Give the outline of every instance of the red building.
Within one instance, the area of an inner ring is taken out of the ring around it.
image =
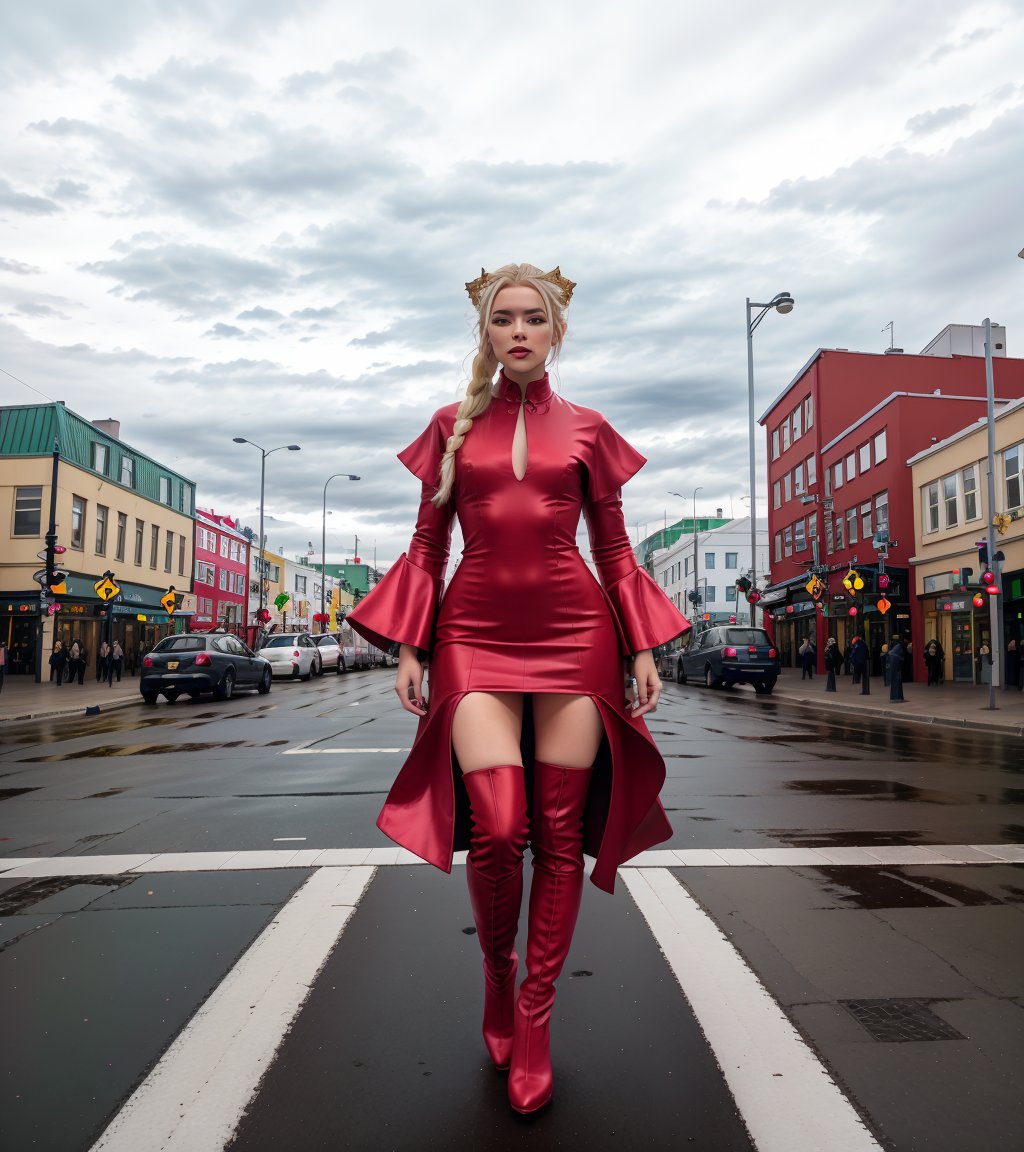
[[[190,630],[207,631],[217,627],[240,633],[246,622],[247,586],[250,543],[232,518],[196,508],[194,591],[197,599],[195,615],[190,620]]]
[[[768,510],[771,581],[760,602],[785,664],[796,665],[796,650],[805,635],[814,640],[820,660],[827,638],[834,635],[843,650],[855,633],[865,638],[878,674],[880,650],[896,632],[915,641],[922,633],[921,607],[911,587],[909,558],[914,554],[914,492],[908,458],[986,414],[984,356],[941,354],[956,344],[939,337],[921,355],[856,353],[819,349],[760,418],[768,443]],[[994,394],[1002,398],[1024,397],[1024,361],[1005,357],[1005,335],[994,330]],[[825,589],[816,600],[806,589],[814,567]],[[842,583],[852,568],[864,583],[851,594]]]

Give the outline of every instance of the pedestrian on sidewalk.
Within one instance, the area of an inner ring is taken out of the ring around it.
[[[64,650],[62,641],[58,638],[55,642],[53,650],[49,659],[50,669],[50,677],[51,681],[55,680],[58,685],[62,685],[64,680],[65,667],[67,662],[67,655]]]
[[[889,662],[888,658],[890,647],[888,643],[883,643],[880,650],[880,659],[883,676],[883,684],[889,687],[890,679]]]
[[[861,695],[870,694],[869,675],[869,652],[866,644],[860,636],[853,637],[851,657],[854,670],[854,683],[861,683]]]
[[[97,679],[105,683],[111,682],[112,672],[112,658],[111,647],[105,639],[100,645],[97,668]]]
[[[813,672],[816,652],[813,645],[808,637],[805,637],[798,650],[798,654],[801,665],[801,680],[813,678]]]
[[[115,640],[112,649],[112,670],[116,677],[118,684],[121,680],[124,658],[124,651],[119,641]]]
[[[2,692],[7,666],[7,657],[8,651],[6,641],[0,637],[0,692]]]
[[[905,702],[902,685],[903,681],[903,660],[905,652],[902,642],[898,636],[888,651],[888,678],[890,689],[890,702]]]
[[[944,651],[939,641],[934,638],[928,642],[925,651],[925,661],[928,674],[928,686],[939,686],[944,678]]]
[[[842,668],[843,658],[835,638],[829,636],[823,658],[827,674],[826,691],[834,694],[837,690],[836,681],[836,673]]]
[[[77,663],[77,678],[79,685],[84,685],[84,679],[88,661],[88,655],[87,650],[84,645],[79,642],[79,657]]]
[[[1008,690],[1017,689],[1019,684],[1020,663],[1017,639],[1012,635],[1007,643],[1005,669],[1006,667],[1004,688]]]
[[[67,657],[68,683],[73,682],[78,678],[80,662],[84,668],[83,648],[77,638],[72,641]]]

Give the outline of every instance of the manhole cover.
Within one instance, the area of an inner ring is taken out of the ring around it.
[[[966,1038],[944,1020],[931,1011],[930,1004],[936,1002],[932,1000],[905,998],[888,999],[847,1000],[839,1002],[871,1035],[874,1039],[883,1042],[916,1042]]]

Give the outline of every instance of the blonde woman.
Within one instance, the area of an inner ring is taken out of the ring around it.
[[[553,394],[546,368],[562,346],[573,285],[561,272],[509,264],[466,284],[479,318],[479,343],[464,401],[437,410],[422,434],[398,456],[423,484],[418,520],[409,550],[347,618],[374,645],[401,644],[395,688],[403,708],[420,718],[413,748],[377,821],[387,835],[428,862],[450,872],[454,849],[468,847],[467,878],[485,974],[483,1035],[495,1067],[510,1067],[508,1093],[513,1109],[531,1114],[553,1094],[548,1032],[555,987],[571,943],[582,894],[584,850],[596,857],[591,880],[612,893],[618,865],[672,834],[658,797],[666,768],[642,718],[657,707],[661,686],[650,649],[685,632],[690,626],[634,559],[623,521],[620,487],[646,462],[599,413]],[[527,841],[533,858],[525,977],[516,996],[517,957],[515,952]],[[454,515],[458,514],[464,539],[463,559],[441,601]],[[576,548],[579,515],[585,516],[600,585]],[[631,697],[623,704],[624,660],[633,681]],[[430,711],[422,680],[429,655]]]

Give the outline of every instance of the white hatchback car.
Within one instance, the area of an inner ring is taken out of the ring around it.
[[[259,654],[269,661],[274,677],[296,677],[306,680],[322,674],[323,664],[320,652],[310,636],[305,633],[274,633],[267,637]]]
[[[320,653],[322,666],[325,671],[332,669],[339,674],[346,670],[346,666],[341,647],[333,635],[327,633],[312,636],[312,638]]]

